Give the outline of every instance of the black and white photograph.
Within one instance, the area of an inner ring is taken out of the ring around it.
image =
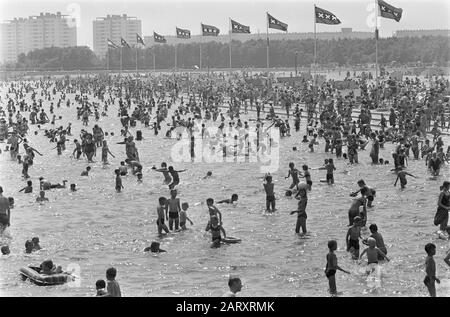
[[[224,312],[284,312],[290,305],[277,299],[310,297],[338,301],[330,298],[450,297],[450,2],[446,0],[19,0],[0,0],[0,297],[142,297],[159,306],[154,297],[172,301],[164,313],[191,312],[201,315]]]

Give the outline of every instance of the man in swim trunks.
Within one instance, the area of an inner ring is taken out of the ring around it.
[[[178,195],[176,190],[172,189],[170,192],[171,196],[171,198],[167,200],[166,205],[166,218],[169,222],[169,229],[173,231],[173,225],[175,221],[175,230],[179,230],[179,213],[181,210],[180,199],[175,197]]]
[[[3,194],[3,189],[0,185],[0,225],[1,229],[3,229],[9,226],[10,226],[10,207],[8,198],[4,197]]]

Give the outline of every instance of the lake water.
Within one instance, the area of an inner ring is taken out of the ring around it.
[[[164,139],[165,125],[158,136],[138,123],[138,127],[130,129],[133,135],[141,128],[145,140],[136,142],[144,169],[144,183],[139,185],[133,176],[123,177],[124,191],[116,194],[114,170],[124,158],[124,145],[114,144],[122,140],[116,107],[110,107],[109,117],[102,117],[98,123],[105,132],[114,132],[114,136],[105,137],[115,158],[110,158],[111,165],[104,168],[97,157],[89,177],[79,176],[88,164],[83,160],[77,161],[68,157],[74,149],[73,142],[82,127],[76,116],[75,105],[69,109],[64,106],[55,109],[55,114],[64,116],[57,126],[73,122],[73,134],[63,155],[59,157],[41,130],[35,137],[36,126],[31,126],[28,139],[44,156],[37,156],[29,172],[34,186],[33,194],[17,193],[27,183],[21,179],[21,165],[11,161],[8,151],[0,154],[0,182],[6,197],[14,196],[16,203],[12,210],[10,256],[0,256],[0,296],[92,296],[95,292],[95,280],[105,278],[106,268],[116,266],[123,296],[221,296],[227,289],[228,274],[238,274],[243,280],[242,296],[327,296],[328,282],[324,274],[327,240],[338,240],[337,256],[341,267],[351,271],[352,275],[337,273],[338,290],[345,296],[424,296],[428,294],[423,284],[425,252],[424,245],[429,242],[437,244],[437,276],[444,279],[437,296],[450,296],[449,272],[442,260],[449,247],[448,241],[438,239],[433,221],[440,186],[450,175],[447,165],[442,168],[441,175],[436,180],[430,179],[423,160],[410,160],[408,170],[419,179],[409,177],[406,190],[392,186],[397,176],[388,170],[392,168],[392,143],[381,150],[380,156],[391,161],[389,166],[371,166],[369,155],[370,148],[359,153],[360,164],[351,166],[342,159],[336,159],[335,184],[331,186],[318,182],[325,177],[325,171],[312,171],[313,189],[308,195],[307,226],[311,236],[303,239],[294,234],[296,216],[288,213],[297,207],[296,201],[283,197],[291,181],[285,179],[289,162],[294,162],[299,169],[304,163],[317,168],[329,154],[324,153],[324,141],[320,140],[316,153],[308,153],[306,145],[300,143],[306,124],[302,121],[301,131],[280,140],[279,169],[273,173],[277,198],[277,212],[269,215],[264,213],[265,197],[259,163],[172,163],[171,148],[178,141]],[[344,249],[348,221],[347,214],[351,201],[349,193],[357,188],[356,181],[361,178],[377,190],[374,206],[368,213],[368,224],[376,223],[385,241],[391,262],[384,264],[381,288],[374,292],[369,291],[364,272],[365,263],[357,264]],[[188,171],[180,174],[179,196],[182,202],[190,202],[188,214],[195,224],[189,230],[160,239],[157,237],[156,208],[158,197],[169,196],[167,186],[162,185],[162,174],[151,171],[150,166],[159,166],[162,161]],[[20,267],[39,263],[49,258],[65,269],[74,269],[80,277],[79,284],[49,287],[39,287],[21,280],[18,273]],[[211,235],[204,231],[209,216],[205,205],[194,205],[211,197],[217,200],[229,198],[233,192],[240,194],[237,206],[219,206],[227,234],[242,239],[242,243],[210,249]],[[35,203],[40,175],[55,183],[66,179],[77,184],[78,191],[72,194],[66,189],[55,189],[45,192],[50,201],[41,205]],[[29,255],[24,254],[24,242],[39,235],[43,250]],[[167,253],[156,255],[144,253],[143,249],[159,239]],[[209,169],[214,173],[212,179],[201,179]],[[96,123],[91,120],[88,130]],[[4,149],[7,143],[1,143],[0,148]],[[296,145],[300,151],[291,151]]]

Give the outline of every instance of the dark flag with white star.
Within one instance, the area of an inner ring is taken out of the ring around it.
[[[107,42],[108,48],[112,48],[113,49],[118,48],[118,47],[114,42],[109,39],[107,39]]]
[[[239,23],[231,19],[231,27],[232,33],[251,33],[250,31],[250,27]]]
[[[129,44],[122,38],[121,39],[121,46],[124,47],[131,48]]]
[[[184,29],[183,29],[176,27],[176,32],[177,38],[188,39],[192,38],[191,37],[191,33],[190,30]]]
[[[209,25],[201,24],[202,31],[202,35],[205,36],[218,36],[218,35],[220,31],[217,27]]]
[[[165,38],[163,37],[165,36],[160,35],[155,32],[154,33],[154,42],[157,43],[165,43],[167,42]]]
[[[397,8],[389,4],[382,0],[378,0],[378,4],[380,11],[380,15],[385,18],[392,19],[398,22],[399,22],[402,16],[402,11],[404,11],[400,8]]]
[[[145,47],[145,44],[142,38],[137,34],[136,35],[137,39],[137,43],[140,44],[144,45]]]
[[[316,23],[331,24],[335,25],[336,24],[340,24],[341,22],[335,15],[328,11],[320,8],[319,7],[315,7],[315,9]]]
[[[278,20],[269,14],[267,12],[267,16],[269,27],[269,28],[278,29],[278,30],[287,31],[288,26],[289,25]]]

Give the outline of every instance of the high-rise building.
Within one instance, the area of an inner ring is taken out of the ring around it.
[[[38,16],[31,16],[27,18],[15,18],[12,20],[6,21],[0,24],[0,34],[1,38],[0,47],[0,62],[13,62],[17,61],[17,56],[22,53],[27,53],[32,50],[50,47],[69,47],[77,45],[77,33],[75,21],[67,16],[57,12],[56,14],[46,13],[42,13]]]
[[[136,34],[141,35],[141,20],[139,20],[135,17],[130,17],[125,14],[121,15],[107,15],[107,17],[97,18],[93,23],[93,44],[94,52],[97,56],[101,57],[105,56],[108,48],[107,43],[107,39],[113,41],[116,45],[120,45],[120,39],[123,38],[130,45],[136,45]]]

